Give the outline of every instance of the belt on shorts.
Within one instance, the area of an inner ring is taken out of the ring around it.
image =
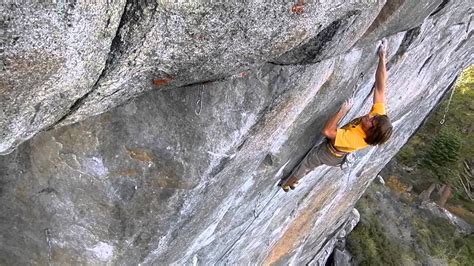
[[[330,153],[336,157],[340,158],[348,154],[347,152],[343,152],[334,147],[334,146],[329,139],[327,142],[328,151],[329,149]]]

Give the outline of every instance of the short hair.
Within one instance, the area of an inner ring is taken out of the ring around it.
[[[379,145],[384,143],[391,137],[393,129],[391,122],[387,115],[376,115],[374,119],[374,127],[370,129],[367,133],[367,137],[365,138],[365,142],[370,145]]]

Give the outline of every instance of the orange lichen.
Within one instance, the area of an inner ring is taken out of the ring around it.
[[[139,169],[122,169],[120,170],[114,171],[108,176],[111,177],[129,176],[138,176],[142,174],[142,171]]]
[[[153,80],[153,84],[156,86],[160,86],[168,84],[172,79],[171,77],[164,77],[166,78],[159,79],[155,79]]]
[[[139,149],[137,148],[133,148],[125,147],[126,150],[129,156],[134,159],[143,162],[150,162],[154,161],[154,156],[150,153],[144,150]]]
[[[306,237],[311,230],[315,220],[318,216],[318,210],[324,205],[328,198],[330,198],[332,193],[334,193],[334,188],[328,185],[329,186],[322,186],[321,190],[306,209],[304,209],[301,213],[288,227],[265,259],[262,265],[269,265],[276,263],[285,256],[290,254]]]
[[[178,177],[174,176],[174,177],[165,176],[159,175],[161,176],[157,176],[153,177],[146,181],[146,185],[149,187],[156,189],[183,189],[188,190],[193,188],[193,185],[189,181],[181,179]]]
[[[300,15],[298,14],[302,14],[304,10],[303,8],[304,4],[304,0],[298,0],[297,3],[292,6],[291,12]]]
[[[400,193],[403,193],[407,191],[409,187],[402,182],[401,182],[398,177],[394,176],[389,176],[386,182],[387,186],[393,191]]]

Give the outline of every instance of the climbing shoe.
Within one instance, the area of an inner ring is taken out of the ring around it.
[[[289,186],[291,190],[294,190],[298,184],[297,180],[294,184],[290,185]]]
[[[281,179],[281,180],[278,185],[279,186],[284,190],[282,191],[288,192],[291,188],[293,191],[296,187],[298,182],[293,176],[292,176],[285,178]]]

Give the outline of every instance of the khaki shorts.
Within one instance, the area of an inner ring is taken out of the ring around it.
[[[296,168],[295,168],[290,176],[294,176],[299,180],[312,170],[321,165],[340,166],[344,161],[345,156],[337,157],[330,152],[329,150],[327,141],[323,141],[320,145],[314,146]]]

